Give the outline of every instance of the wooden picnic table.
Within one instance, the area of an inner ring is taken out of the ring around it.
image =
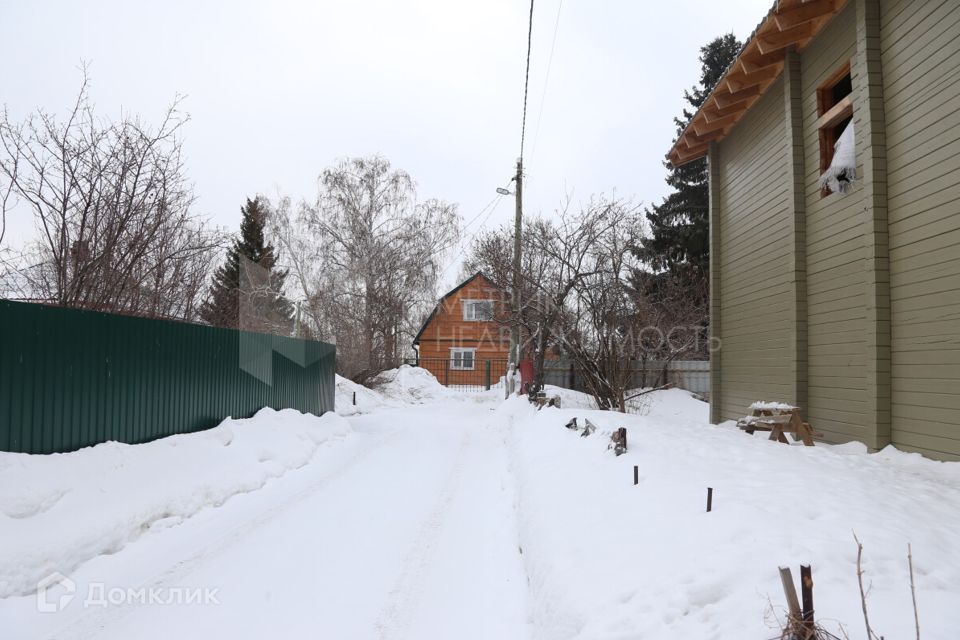
[[[738,422],[738,426],[747,433],[751,435],[757,431],[770,431],[770,440],[790,444],[790,441],[786,438],[785,433],[791,433],[806,446],[814,446],[813,437],[822,437],[822,434],[814,431],[809,423],[802,421],[799,407],[787,405],[760,405],[752,408],[752,415],[744,417]]]

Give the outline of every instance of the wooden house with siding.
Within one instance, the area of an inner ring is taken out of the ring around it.
[[[495,383],[506,372],[510,342],[509,327],[495,319],[504,317],[509,307],[505,294],[484,273],[478,272],[441,297],[412,342],[418,354],[419,365],[428,370],[443,384],[476,386],[485,385],[491,380]]]
[[[875,450],[890,444],[940,459],[960,459],[960,2],[936,0],[778,0],[668,154],[674,165],[707,156],[709,180],[711,257],[711,330],[718,347],[711,358],[711,421],[738,418],[754,400],[781,400],[801,406],[805,417],[833,443],[859,439]]]

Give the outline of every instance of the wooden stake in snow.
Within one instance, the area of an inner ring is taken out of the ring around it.
[[[815,627],[813,597],[813,588],[812,571],[810,565],[800,565],[801,578],[802,612],[803,627],[807,634],[807,637],[812,637]]]
[[[355,407],[356,403],[356,393],[354,390],[352,398],[352,402]]]
[[[625,427],[620,427],[611,434],[611,443],[607,448],[613,448],[616,456],[620,455],[627,452],[627,431]]]
[[[707,500],[706,511],[708,512],[712,511],[712,506],[713,488],[708,487],[707,492]]]
[[[787,602],[791,624],[795,621],[801,619],[801,613],[800,606],[790,568],[779,567],[779,571],[784,592]]]
[[[634,465],[634,485],[638,485],[639,481],[639,469],[638,465]]]

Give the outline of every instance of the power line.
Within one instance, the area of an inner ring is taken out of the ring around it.
[[[468,222],[464,225],[463,229],[464,233],[472,224],[475,221],[482,215],[486,212],[488,208],[492,206],[501,197],[498,193],[489,203],[483,208]]]
[[[498,194],[489,202],[468,222],[462,227],[462,232],[464,232],[481,216],[502,197]],[[448,249],[462,242],[462,237],[441,247],[436,250],[436,253],[443,253]],[[487,218],[483,219],[485,223]]]
[[[466,250],[469,245],[469,242],[473,240],[483,227],[496,209],[497,204],[502,200],[503,196],[498,194],[491,203],[480,212],[474,219],[478,218],[489,206],[489,208],[483,220],[469,236],[469,238],[465,237],[460,241],[462,245],[459,252],[455,253],[446,266],[440,273],[438,277],[442,277],[453,265],[457,260],[465,255]],[[494,205],[491,208],[490,204]]]
[[[560,17],[562,8],[563,0],[559,0],[553,36],[544,83],[543,94],[541,100],[533,144],[531,155],[535,155],[540,128],[548,86],[557,37]]]
[[[525,130],[529,83],[529,76],[531,55],[533,14],[534,6],[534,0],[531,0],[530,5],[528,32],[528,46],[526,62],[526,67],[523,108],[520,153],[520,157],[522,161],[525,139]]]

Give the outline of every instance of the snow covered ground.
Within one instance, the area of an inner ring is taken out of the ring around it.
[[[319,418],[293,410],[275,411],[265,408],[248,420],[226,420],[215,428],[200,433],[176,435],[138,446],[109,442],[68,454],[38,455],[0,453],[0,597],[33,593],[39,580],[56,570],[67,574],[86,561],[100,555],[116,553],[145,532],[173,526],[207,507],[220,505],[234,495],[259,489],[269,480],[307,464],[320,446],[347,436],[351,426],[333,413]]]
[[[530,616],[538,638],[779,638],[776,617],[784,618],[785,601],[776,568],[789,565],[798,581],[800,564],[812,564],[817,620],[841,638],[840,622],[851,638],[865,638],[857,580],[854,530],[864,545],[864,565],[872,627],[887,638],[913,638],[914,628],[907,563],[907,543],[912,543],[923,638],[958,638],[960,612],[960,464],[935,462],[891,449],[869,456],[862,445],[784,446],[759,435],[751,438],[732,426],[707,426],[706,405],[677,390],[657,392],[644,417],[575,409],[534,411],[523,399],[512,400],[499,408],[493,421],[504,422],[519,499],[518,519],[530,589]],[[615,459],[605,435],[620,426],[627,426],[630,452]],[[562,426],[573,417],[589,417],[599,431],[586,439]],[[713,512],[705,512],[707,487],[714,488]],[[633,486],[633,465],[639,466],[640,484]]]
[[[886,638],[914,637],[905,545],[912,542],[923,639],[957,638],[960,609],[960,463],[938,463],[891,450],[869,455],[861,446],[786,446],[706,423],[706,406],[682,391],[655,392],[638,416],[593,411],[583,395],[562,391],[564,408],[536,411],[523,399],[502,400],[499,393],[455,394],[413,368],[388,373],[377,392],[337,379],[337,413],[319,419],[292,412],[263,412],[250,421],[230,421],[206,433],[176,436],[138,447],[110,444],[60,456],[0,456],[0,638],[258,638],[565,639],[730,638],[762,640],[779,636],[774,618],[784,609],[777,567],[813,564],[818,621],[836,634],[841,621],[852,639],[865,638],[856,579],[854,529],[862,542],[872,624]],[[607,448],[610,430],[628,428],[630,452],[618,458]],[[46,592],[33,593],[36,578],[56,569],[68,579]],[[599,429],[587,439],[563,426],[573,417],[590,419]],[[714,510],[704,512],[707,486],[714,488]],[[640,467],[640,485],[633,486],[633,465]]]

